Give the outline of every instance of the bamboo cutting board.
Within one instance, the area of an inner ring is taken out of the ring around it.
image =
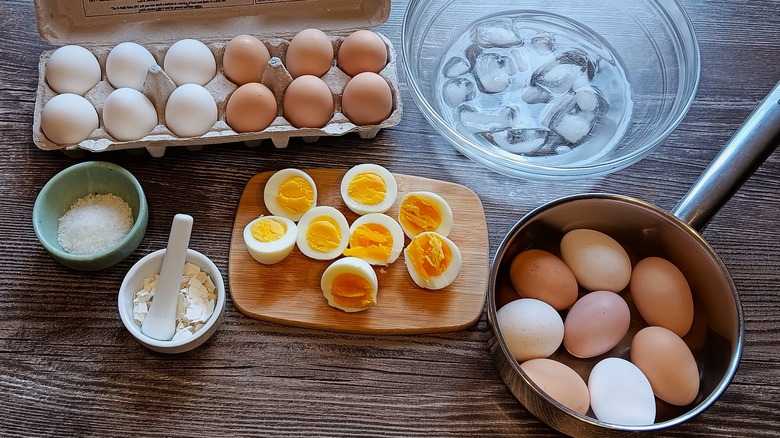
[[[424,190],[438,193],[451,205],[455,221],[449,237],[462,251],[463,266],[456,280],[446,288],[436,291],[419,288],[408,274],[402,254],[395,262],[386,267],[374,266],[379,282],[377,305],[361,312],[347,313],[329,306],[320,289],[320,277],[331,261],[319,261],[308,258],[295,248],[287,258],[274,265],[264,265],[255,261],[244,247],[243,228],[257,216],[270,214],[264,205],[263,192],[266,182],[274,172],[256,174],[249,180],[240,198],[233,228],[229,259],[229,284],[233,303],[243,313],[254,318],[290,325],[343,332],[399,334],[458,331],[472,326],[481,316],[486,294],[488,271],[488,236],[483,207],[477,195],[465,186],[416,176],[394,174],[398,184],[397,202],[385,213],[395,218],[401,198],[408,192]],[[358,217],[345,206],[340,194],[340,182],[347,169],[304,169],[315,181],[318,191],[317,205],[330,205],[342,211],[350,224]],[[404,247],[410,240],[406,237]]]

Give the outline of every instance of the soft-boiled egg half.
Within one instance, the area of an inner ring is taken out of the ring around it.
[[[279,216],[262,216],[253,220],[246,225],[243,232],[243,236],[246,248],[252,257],[257,261],[264,264],[274,264],[279,262],[288,256],[295,245],[297,237],[297,228],[294,222],[287,218]]]
[[[317,206],[304,213],[298,222],[297,246],[304,255],[317,260],[330,260],[340,256],[349,243],[349,225],[344,215],[334,207],[328,206]]]
[[[264,204],[271,214],[288,218],[294,221],[298,221],[304,213],[317,205],[317,188],[313,179],[306,173],[299,169],[289,168],[277,171],[267,180],[264,190]]]
[[[347,207],[356,214],[361,215],[372,213],[385,213],[394,203],[397,196],[397,183],[393,175],[384,167],[374,164],[358,164],[348,170],[342,179],[340,187],[341,195]]]
[[[416,235],[403,251],[406,267],[413,281],[422,288],[435,290],[446,287],[453,283],[459,274],[462,264],[462,256],[458,247],[448,238],[438,233],[427,231]]]
[[[349,247],[343,251],[343,255],[356,257],[364,260],[373,265],[387,265],[392,263],[400,256],[404,242],[404,233],[399,224],[391,217],[382,213],[370,213],[357,218],[350,227]]]
[[[398,221],[406,235],[411,239],[422,232],[431,231],[436,232],[446,237],[450,233],[453,223],[453,214],[451,208],[444,198],[435,193],[427,191],[417,191],[407,193],[402,199],[399,206],[398,217]]]
[[[377,301],[378,280],[373,268],[364,260],[354,257],[345,257],[335,261],[326,269],[321,278],[321,287],[323,294],[329,305],[347,312],[355,312],[364,310],[375,305]]]

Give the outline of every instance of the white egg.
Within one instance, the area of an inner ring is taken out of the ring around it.
[[[404,242],[404,234],[399,224],[391,217],[382,213],[370,213],[357,218],[350,227],[349,247],[343,251],[345,256],[352,256],[360,258],[373,265],[387,265],[392,263],[400,256]]]
[[[448,238],[436,232],[422,232],[413,238],[403,251],[406,267],[413,281],[419,286],[426,289],[437,290],[448,286],[454,282],[458,275],[462,266],[462,257],[459,248]]]
[[[625,426],[639,426],[653,424],[656,416],[656,403],[652,388],[647,378],[638,367],[629,361],[615,357],[609,357],[598,362],[591,371],[588,380],[588,386],[593,412],[598,419],[605,422]]]
[[[508,302],[497,311],[497,323],[507,347],[514,358],[521,363],[527,360],[537,358],[546,358],[553,354],[561,345],[564,335],[564,323],[559,313],[550,305],[540,300],[529,298],[524,298]]]
[[[55,50],[50,56],[46,63],[45,74],[46,82],[56,93],[71,93],[83,95],[97,84],[101,78],[101,67],[95,55],[84,47],[73,45],[66,45]]]
[[[337,260],[330,264],[321,277],[321,287],[323,294],[329,305],[347,312],[354,312],[361,311],[376,305],[377,301],[378,280],[373,268],[364,260],[353,257],[346,257]]]
[[[178,86],[167,100],[165,112],[166,126],[176,135],[180,137],[198,137],[208,132],[217,121],[218,113],[216,101],[209,91],[201,85],[191,83]]]
[[[397,196],[397,183],[393,175],[384,167],[374,164],[360,164],[349,169],[342,179],[340,187],[341,195],[347,207],[356,214],[362,215],[370,213],[385,213],[394,203]]]
[[[105,101],[103,111],[103,121],[106,131],[115,139],[119,141],[130,141],[139,139],[149,134],[158,124],[157,112],[150,100],[143,93],[131,88],[120,88],[111,92]]]
[[[304,255],[317,260],[331,260],[341,255],[349,243],[349,225],[343,214],[338,210],[330,206],[317,206],[306,212],[298,222],[297,246]]]
[[[262,216],[248,223],[245,227],[243,232],[243,236],[246,248],[252,257],[257,261],[263,264],[274,264],[280,262],[290,254],[295,244],[297,237],[297,227],[295,223],[287,218],[276,216]]]
[[[399,206],[398,217],[398,221],[407,236],[411,238],[422,232],[429,231],[434,231],[446,237],[451,231],[453,224],[453,214],[451,208],[444,198],[435,193],[426,191],[408,192],[402,199]]]
[[[174,82],[177,86],[187,83],[193,83],[201,85],[205,85],[215,77],[216,73],[216,61],[214,55],[208,47],[200,41],[192,39],[182,39],[171,45],[165,55],[163,69]]]
[[[99,125],[98,115],[96,110],[92,104],[82,96],[71,93],[55,95],[46,103],[41,111],[41,128],[45,136],[51,141],[60,145],[78,143],[88,138]]]
[[[274,215],[286,217],[297,222],[306,212],[317,205],[317,188],[313,179],[303,171],[298,169],[289,168],[277,171],[267,181],[264,188],[264,202],[267,209]]]
[[[158,64],[149,50],[139,44],[132,42],[123,42],[111,49],[106,59],[106,74],[108,82],[115,88],[120,88],[127,87],[142,91],[150,67]]]

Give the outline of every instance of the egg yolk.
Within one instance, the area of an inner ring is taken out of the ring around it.
[[[331,287],[331,293],[334,301],[344,307],[353,308],[364,308],[375,304],[373,297],[372,285],[363,277],[352,273],[343,273],[336,276],[333,281]]]
[[[293,213],[298,214],[308,211],[314,205],[314,191],[312,186],[302,177],[296,176],[284,180],[280,185],[276,196],[276,200],[280,206]]]
[[[452,259],[452,253],[451,249],[444,241],[434,234],[420,234],[411,240],[406,253],[415,269],[424,279],[428,280],[433,277],[437,277],[446,271]]]
[[[264,218],[254,223],[250,229],[252,236],[258,241],[267,243],[276,241],[282,238],[285,234],[287,230],[285,224],[279,221],[269,218]]]
[[[418,196],[409,196],[403,202],[399,209],[399,220],[404,227],[416,234],[426,231],[435,231],[443,219],[441,213],[437,207],[426,199]]]
[[[314,219],[311,223],[306,232],[306,236],[307,242],[312,249],[321,252],[326,252],[331,251],[337,248],[341,241],[341,234],[339,226],[335,219],[327,216],[321,216]]]
[[[376,205],[383,201],[386,197],[387,187],[384,180],[377,174],[373,172],[364,172],[356,175],[349,183],[347,190],[349,196],[356,201],[365,205]]]
[[[371,260],[387,260],[390,256],[393,244],[393,238],[390,232],[386,227],[373,223],[367,223],[354,229],[349,242],[350,247],[344,251],[344,255],[351,256]]]

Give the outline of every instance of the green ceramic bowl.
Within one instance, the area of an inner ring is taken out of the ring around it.
[[[89,161],[71,166],[63,170],[50,179],[40,191],[33,208],[33,226],[38,239],[46,250],[56,261],[72,269],[84,271],[98,271],[115,265],[131,254],[139,245],[145,233],[148,220],[148,206],[142,187],[133,175],[125,169],[109,162]],[[59,220],[75,201],[89,194],[105,194],[111,193],[125,200],[132,210],[134,223],[129,233],[109,248],[92,254],[80,255],[67,253],[58,242],[58,228]]]

